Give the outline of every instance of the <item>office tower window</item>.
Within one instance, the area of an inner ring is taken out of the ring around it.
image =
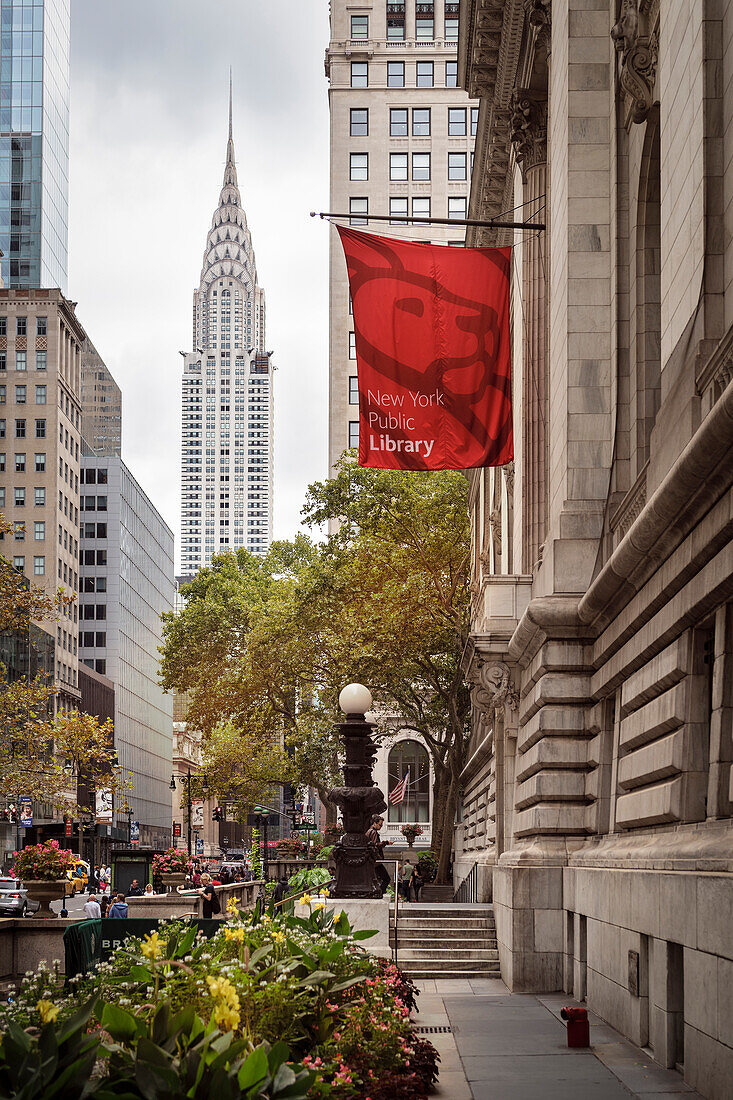
[[[351,62],[351,88],[364,88],[368,87],[368,63],[364,62]]]
[[[466,219],[466,197],[449,197],[448,202],[448,217],[451,219]]]
[[[368,178],[368,153],[350,153],[350,179],[353,181],[366,181]]]
[[[45,541],[45,521],[34,521],[34,541]]]
[[[39,576],[45,574],[45,557],[43,554],[38,556],[34,556],[34,575]]]
[[[446,61],[446,87],[455,88],[459,85],[458,84],[457,61]]]
[[[449,180],[466,180],[467,170],[467,153],[449,152],[448,157],[448,176]]]
[[[15,521],[13,525],[14,539],[16,541],[24,541],[25,537],[25,524],[21,521]]]
[[[2,316],[0,319],[0,336],[7,336],[7,316]]]
[[[13,567],[18,571],[23,573],[25,566],[25,556],[13,556]]]
[[[7,371],[7,354],[4,350],[0,352],[0,371]]]
[[[413,136],[430,136],[431,130],[431,108],[414,108],[412,112],[412,132]]]
[[[46,419],[35,419],[35,437],[39,439],[46,437]]]
[[[46,404],[47,396],[47,389],[46,385],[35,385],[35,398],[36,404]]]
[[[36,320],[36,331],[38,336],[47,336],[47,316],[38,316]]]
[[[349,404],[354,405],[359,405],[358,376],[352,374],[349,378]]]
[[[404,137],[408,136],[408,113],[407,109],[397,108],[390,108],[390,136],[397,137]]]
[[[434,36],[434,19],[431,17],[418,17],[416,19],[416,37],[418,41],[426,41],[433,40]]]
[[[105,676],[106,672],[106,659],[95,659],[95,671]]]
[[[368,213],[368,199],[364,197],[351,197],[349,201],[350,225],[364,225],[368,224],[368,220],[366,216]]]
[[[27,336],[27,317],[23,316],[18,316],[16,320],[16,336]]]
[[[368,15],[351,15],[351,39],[368,39]]]
[[[417,62],[416,70],[417,72],[417,87],[434,87],[434,64],[431,60],[427,62]]]
[[[445,39],[448,41],[458,41],[459,23],[459,19],[456,17],[445,17]]]
[[[413,181],[430,181],[430,153],[412,153],[412,177]]]
[[[6,423],[5,419],[0,418],[0,438],[5,438],[6,434]]]
[[[359,447],[359,421],[349,421],[349,441],[348,443],[349,449],[354,449]]]
[[[449,136],[466,136],[466,108],[448,108],[448,130]]]
[[[16,487],[14,490],[14,501],[16,507],[25,507],[25,487]]]
[[[479,111],[479,107],[471,107],[471,135],[475,136],[477,132],[477,128]]]
[[[405,83],[405,66],[404,62],[388,62],[387,69],[387,83],[388,87],[404,87]]]
[[[0,473],[5,472],[6,468],[6,453],[0,453]]]
[[[45,472],[46,466],[46,453],[35,453],[35,472]]]
[[[4,509],[6,505],[6,491],[4,487],[0,487],[0,509]]]
[[[15,363],[15,367],[16,371],[26,371],[27,367],[27,352],[24,350],[16,350]]]
[[[15,420],[15,434],[16,438],[25,438],[26,434],[26,421],[23,417]]]
[[[1,385],[0,388],[0,404],[6,404],[6,395],[7,389],[5,385]]]
[[[348,356],[351,361],[356,359],[355,334],[352,330],[349,334],[349,354]]]
[[[22,404],[26,403],[27,387],[24,385],[15,385],[15,402],[18,404]]]
[[[352,108],[350,111],[350,132],[351,136],[368,136],[369,130],[369,112],[367,108]]]
[[[388,40],[404,41],[405,35],[405,0],[388,0],[387,5],[387,36]]]
[[[390,153],[390,180],[395,181],[407,181],[408,177],[408,157],[407,153]]]
[[[408,213],[408,201],[407,197],[396,197],[392,196],[389,201],[390,225],[408,224],[403,219],[407,217]]]
[[[430,198],[421,196],[422,197],[413,197],[412,202],[412,215],[415,217],[424,217],[429,218],[431,210],[431,202]]]
[[[34,504],[37,506],[45,506],[45,487],[35,487],[34,490]]]

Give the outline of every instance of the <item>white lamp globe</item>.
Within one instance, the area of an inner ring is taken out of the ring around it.
[[[341,710],[346,714],[366,714],[370,709],[372,705],[372,696],[369,690],[363,685],[356,683],[351,683],[342,689],[339,696],[339,705]]]

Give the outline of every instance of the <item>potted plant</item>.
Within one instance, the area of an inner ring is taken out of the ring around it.
[[[192,868],[192,863],[189,859],[187,853],[178,849],[170,848],[163,853],[154,856],[152,866],[153,877],[158,877],[167,887],[178,887],[184,884],[186,875]]]
[[[402,825],[400,830],[407,841],[408,848],[412,848],[416,838],[421,835],[423,830],[419,824],[413,823],[406,823]]]
[[[50,902],[66,895],[67,872],[72,869],[76,855],[70,850],[61,848],[56,840],[50,840],[41,844],[27,846],[17,856],[12,874],[26,884],[29,896],[41,904],[36,916],[43,918],[54,918],[58,915],[50,909]]]

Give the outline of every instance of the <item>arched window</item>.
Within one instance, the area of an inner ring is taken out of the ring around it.
[[[399,823],[427,823],[429,819],[429,793],[430,771],[427,750],[416,740],[405,740],[398,743],[390,750],[388,761],[388,821]],[[410,772],[405,791],[405,796],[401,802],[394,804],[389,800],[389,796]]]

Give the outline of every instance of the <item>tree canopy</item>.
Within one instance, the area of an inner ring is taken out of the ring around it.
[[[165,616],[162,673],[164,686],[189,693],[189,719],[212,745],[221,723],[271,750],[272,777],[315,786],[323,800],[329,787],[340,781],[337,702],[340,689],[354,679],[366,684],[374,694],[379,732],[386,736],[404,728],[419,731],[432,755],[435,773],[433,843],[444,877],[447,873],[452,822],[465,753],[470,698],[460,670],[460,658],[468,633],[468,581],[469,541],[466,482],[459,474],[366,470],[346,460],[332,480],[310,486],[302,515],[311,529],[329,525],[332,532],[322,543],[301,533],[292,541],[275,543],[261,560],[242,550],[221,555],[184,589],[185,608],[181,614]],[[283,742],[290,761],[274,752]]]

